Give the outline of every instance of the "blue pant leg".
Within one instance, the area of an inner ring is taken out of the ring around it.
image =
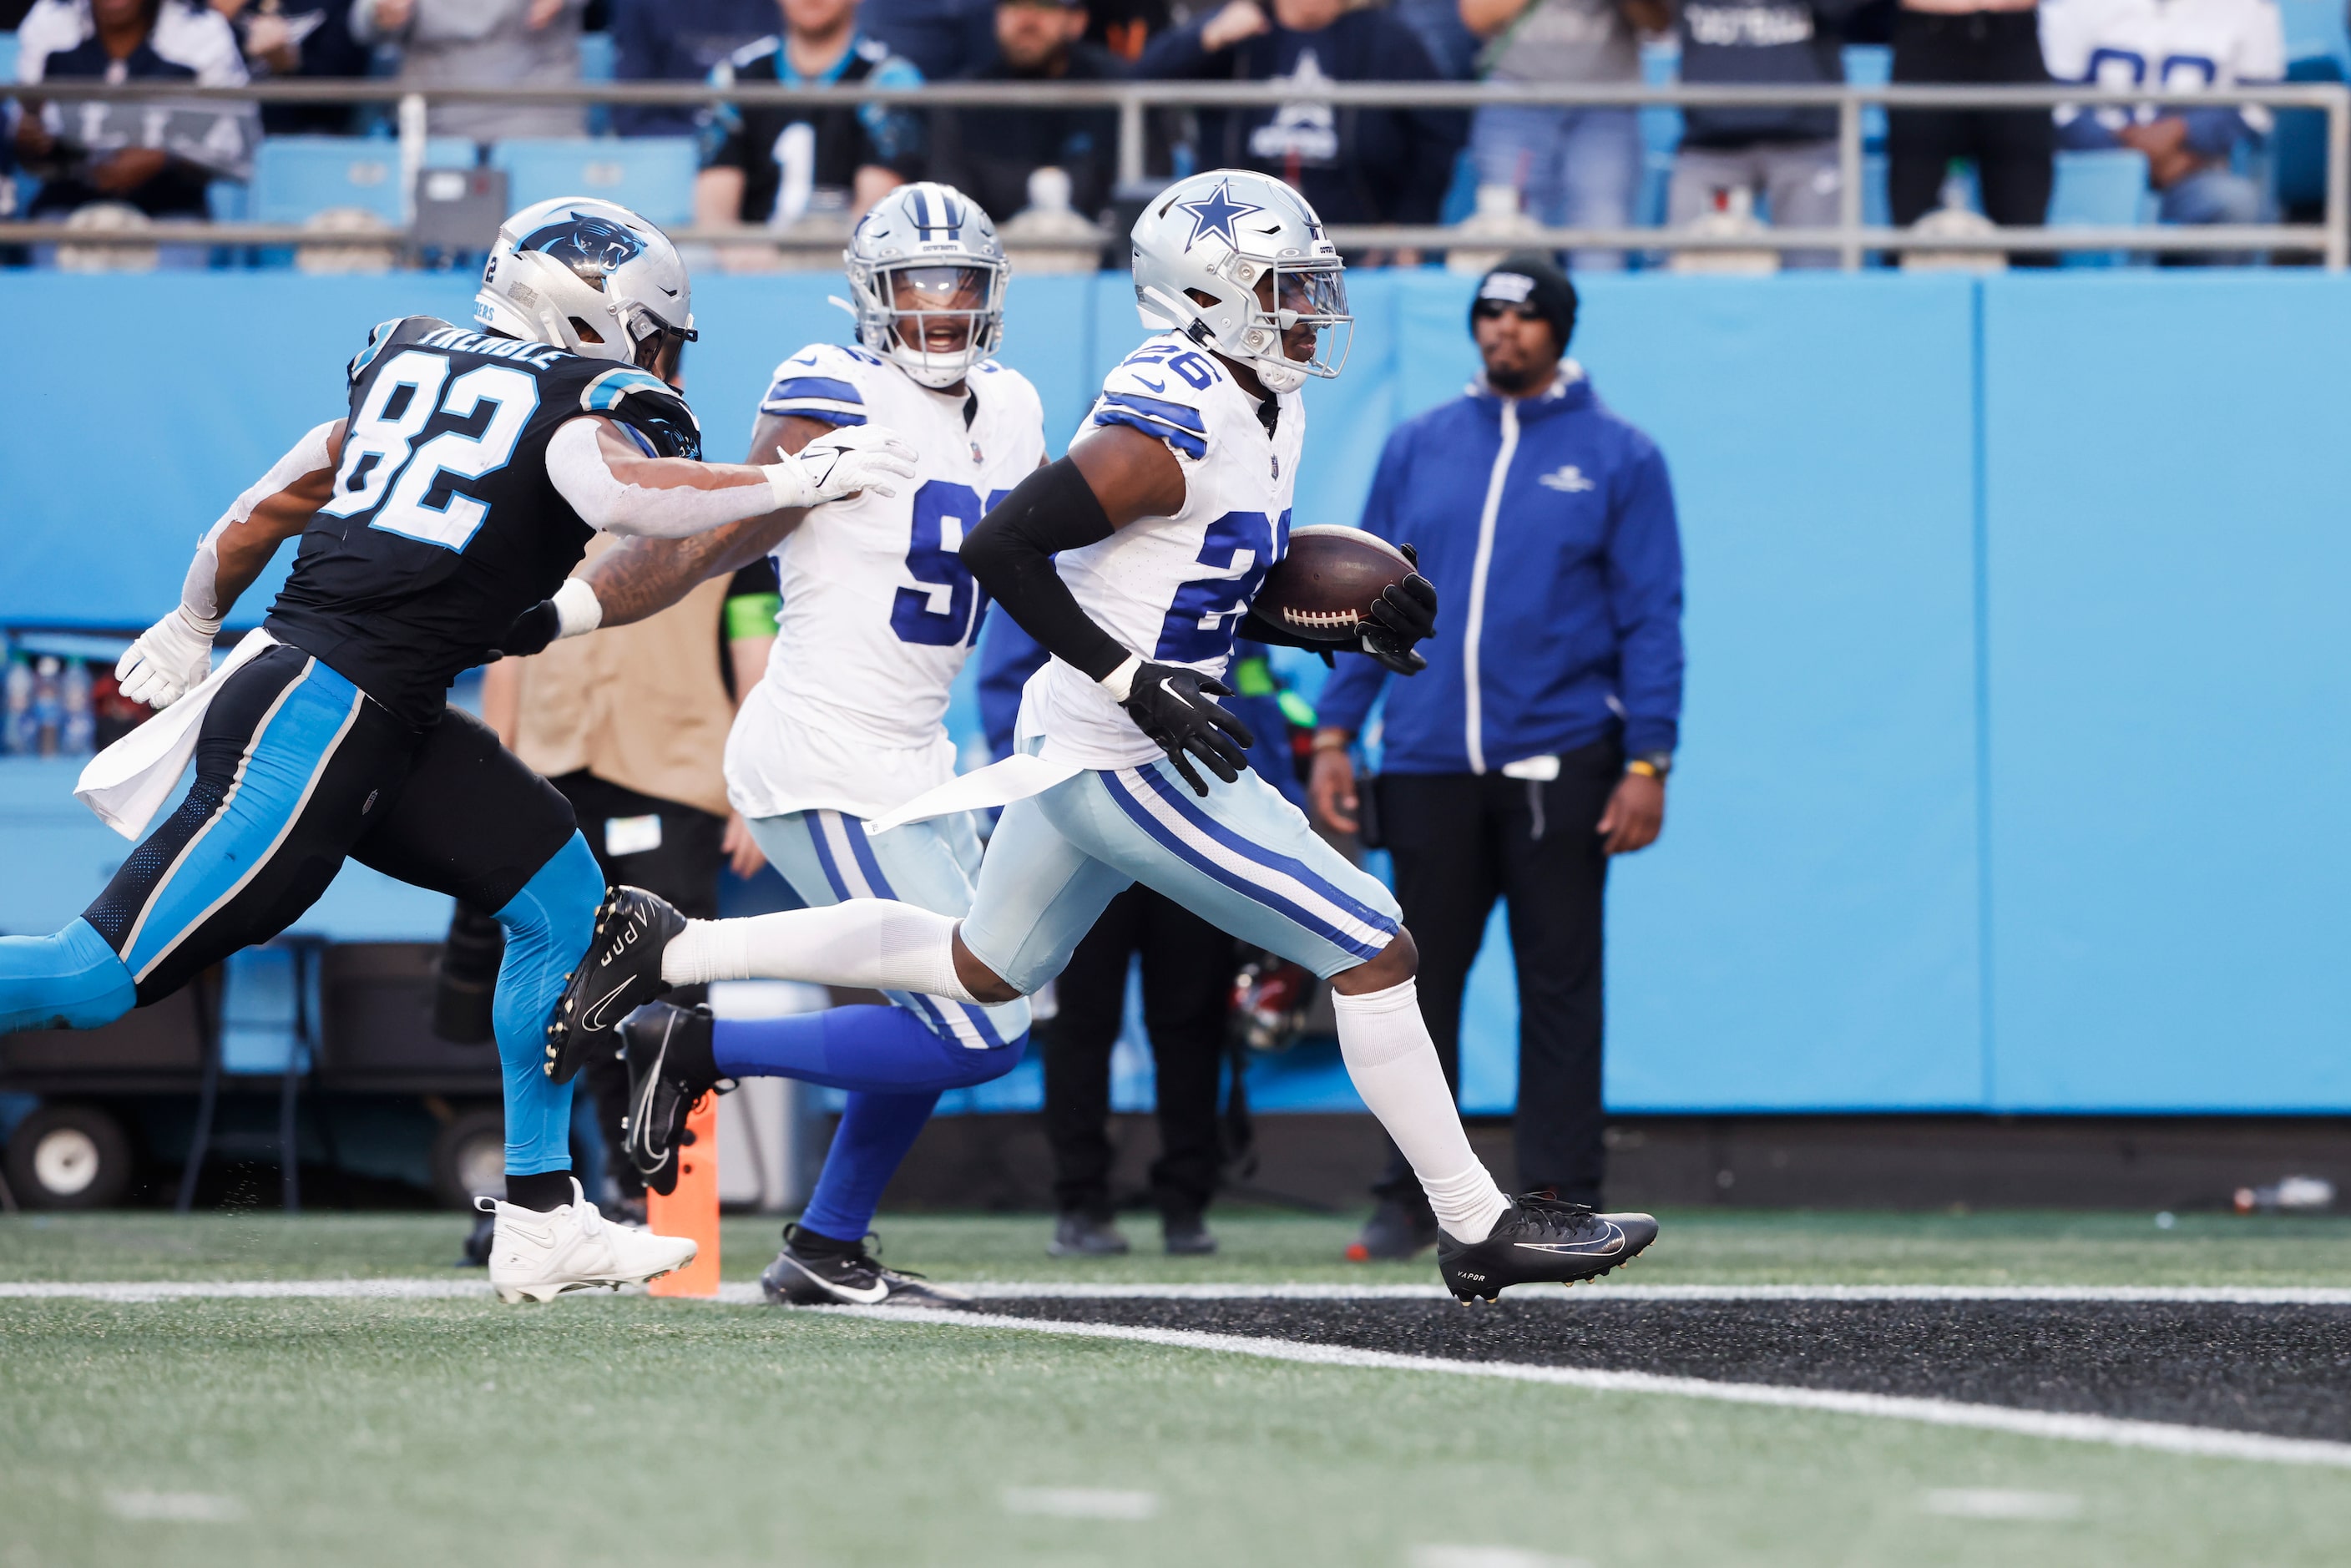
[[[108,1023],[128,1012],[135,1003],[135,987],[127,967],[85,919],[78,917],[61,931],[47,937],[0,936],[0,1032],[49,1028],[90,1029]]]
[[[849,1096],[817,1184],[805,1206],[799,1223],[818,1235],[840,1241],[859,1240],[870,1228],[882,1194],[933,1113],[938,1095],[935,1092],[852,1092]]]
[[[540,1174],[570,1168],[569,1128],[573,1085],[551,1083],[544,1072],[545,1030],[569,976],[588,950],[596,911],[604,894],[604,879],[584,838],[577,832],[495,916],[506,935],[506,947],[494,1001],[493,1024],[502,1066],[506,1124],[506,1168],[509,1175]]]

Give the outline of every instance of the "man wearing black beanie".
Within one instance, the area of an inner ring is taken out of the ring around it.
[[[1372,660],[1343,654],[1320,701],[1311,793],[1317,819],[1343,832],[1371,818],[1394,861],[1397,898],[1420,946],[1419,1003],[1456,1092],[1463,988],[1497,897],[1507,900],[1520,1009],[1516,1138],[1521,1186],[1597,1207],[1602,1194],[1603,899],[1610,857],[1644,849],[1660,832],[1682,689],[1681,557],[1666,463],[1650,439],[1600,403],[1580,365],[1563,356],[1578,315],[1576,289],[1547,253],[1514,252],[1479,280],[1468,313],[1485,374],[1468,392],[1399,426],[1388,438],[1361,526],[1416,549],[1446,609],[1422,651],[1430,664],[1421,679],[1392,683]],[[1357,1259],[1407,1257],[1436,1240],[1437,1228],[1407,1166],[1392,1158],[1374,1216],[1347,1254]],[[1380,777],[1359,787],[1349,747],[1382,688],[1386,692]]]

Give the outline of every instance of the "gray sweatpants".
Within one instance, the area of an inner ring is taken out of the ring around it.
[[[1668,193],[1668,225],[1681,226],[1713,210],[1716,191],[1726,188],[1746,188],[1768,204],[1771,224],[1782,227],[1832,227],[1838,222],[1841,183],[1834,141],[1765,142],[1740,148],[1684,147],[1677,152]],[[1782,253],[1784,267],[1832,267],[1839,263],[1834,250],[1803,250]]]

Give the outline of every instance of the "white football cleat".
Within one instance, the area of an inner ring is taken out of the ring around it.
[[[487,1270],[494,1289],[503,1302],[546,1301],[569,1291],[641,1283],[689,1264],[697,1254],[697,1244],[690,1239],[668,1237],[605,1220],[572,1179],[573,1202],[550,1211],[538,1211],[484,1197],[475,1200],[477,1209],[496,1216]]]

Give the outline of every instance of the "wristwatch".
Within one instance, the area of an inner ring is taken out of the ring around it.
[[[1662,780],[1669,774],[1673,764],[1673,753],[1669,751],[1656,751],[1637,756],[1627,762],[1626,771]]]

